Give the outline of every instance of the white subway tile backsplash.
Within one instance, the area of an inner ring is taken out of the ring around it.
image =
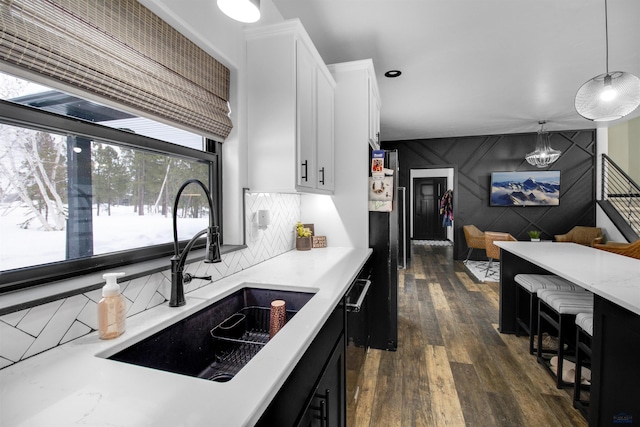
[[[0,322],[0,357],[4,358],[12,362],[16,362],[20,360],[31,345],[32,345],[36,338],[24,332],[1,321]]]
[[[0,317],[0,370],[23,359],[97,330],[97,303],[101,297],[101,289],[85,293],[5,315]],[[293,249],[294,245],[294,226],[300,217],[300,196],[295,194],[247,193],[245,197],[247,233],[246,238],[247,248],[224,255],[221,263],[209,264],[201,262],[191,263],[186,266],[186,271],[199,276],[212,275],[211,281],[197,279],[185,286],[185,293],[209,285],[222,278],[240,271]],[[121,283],[121,288],[127,302],[127,316],[131,316],[166,302],[170,296],[170,272],[168,268],[161,272]],[[256,214],[260,210],[269,210],[271,214],[271,223],[265,230],[257,227]]]
[[[149,309],[157,306],[163,304],[166,300],[163,295],[157,292],[155,292],[152,298],[149,302],[147,306],[147,309]]]
[[[17,328],[33,336],[38,336],[62,304],[63,304],[64,300],[59,300],[31,308],[21,321],[18,323]]]
[[[97,303],[101,300],[102,296],[102,289],[98,289],[91,291],[84,293],[84,295],[92,301],[96,303]]]
[[[9,360],[2,357],[0,357],[0,369],[4,368],[5,367],[9,366],[13,364],[13,362]]]
[[[139,294],[139,293],[147,279],[147,276],[143,277],[121,283],[120,282],[121,293],[127,298],[131,301],[135,301]]]
[[[132,303],[128,310],[127,315],[131,316],[143,311],[146,310],[161,284],[163,275],[153,274],[151,276],[147,276],[131,280],[129,284],[128,290],[135,290],[135,298],[130,298]],[[129,293],[133,294],[134,292]]]
[[[76,320],[71,326],[67,332],[63,337],[60,342],[61,345],[67,342],[85,335],[93,331],[88,326]]]
[[[10,325],[15,327],[24,317],[28,312],[28,309],[24,309],[16,312],[7,314],[2,316],[0,316],[0,321],[2,321]]]
[[[25,358],[45,351],[59,345],[62,339],[76,320],[77,316],[81,313],[88,300],[84,295],[77,295],[65,299],[53,315],[48,321],[46,325],[33,344],[29,348],[24,356]]]
[[[163,280],[157,291],[165,300],[169,300],[170,296],[171,288],[171,274],[170,270],[166,270],[160,273],[163,277]]]
[[[93,330],[97,330],[98,326],[97,301],[96,303],[93,299],[89,299],[89,300],[80,313],[76,319],[81,322]]]

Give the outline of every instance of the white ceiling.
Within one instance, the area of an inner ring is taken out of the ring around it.
[[[596,124],[579,116],[574,107],[574,96],[579,87],[590,78],[606,71],[605,51],[604,0],[273,0],[283,18],[300,18],[326,64],[371,58],[376,69],[382,104],[381,123],[381,140],[392,140],[532,132],[538,130],[538,120],[547,120],[549,131],[594,128]],[[630,72],[640,77],[640,0],[609,0],[609,69]],[[640,116],[640,108],[626,117],[603,126],[611,126]],[[404,74],[396,79],[384,78],[383,73],[397,68]]]

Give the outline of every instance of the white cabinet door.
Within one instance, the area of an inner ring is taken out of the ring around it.
[[[371,80],[372,78],[370,76],[369,81],[369,140],[374,146],[378,146],[379,142],[380,122],[380,103],[378,95],[376,91],[375,83]]]
[[[337,196],[332,199],[340,220],[327,235],[332,245],[365,248],[369,247],[369,207],[368,192],[370,164],[369,145],[369,137],[371,133],[370,120],[370,110],[371,86],[376,86],[375,73],[372,60],[368,59],[328,65],[336,83],[334,93],[335,101],[334,126],[335,192]],[[313,223],[314,217],[308,220]]]
[[[318,71],[317,76],[317,146],[317,181],[316,188],[321,190],[334,191],[334,88],[331,82],[322,72]]]
[[[247,85],[249,94],[248,101],[248,161],[249,189],[256,192],[295,192],[296,159],[295,132],[296,107],[295,103],[296,91],[295,81],[296,75],[295,64],[295,41],[290,35],[279,34],[250,38],[247,42]]]
[[[332,193],[334,186],[333,145],[333,101],[335,82],[298,19],[272,25],[245,30],[247,44],[249,186],[253,192],[308,192],[325,194]]]
[[[315,100],[316,64],[311,54],[302,42],[298,40],[297,45],[297,61],[296,65],[297,73],[296,82],[297,136],[297,186],[304,188],[315,188],[317,175],[316,158],[316,111]]]

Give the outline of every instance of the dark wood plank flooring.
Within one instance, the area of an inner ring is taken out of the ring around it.
[[[371,349],[366,360],[356,412],[356,427],[421,426],[510,426],[587,426],[586,421],[572,405],[570,389],[557,389],[552,378],[528,351],[528,338],[498,333],[498,283],[478,283],[467,273],[461,261],[453,261],[452,247],[413,246],[410,266],[399,274],[399,344],[397,353]]]

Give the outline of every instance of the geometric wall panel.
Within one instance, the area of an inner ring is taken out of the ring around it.
[[[552,239],[554,235],[564,233],[576,225],[594,226],[595,222],[596,130],[582,130],[580,131],[550,132],[552,148],[562,151],[561,157],[549,167],[541,170],[559,170],[561,174],[560,206],[554,207],[490,207],[489,203],[491,171],[517,171],[540,170],[526,163],[525,154],[535,149],[536,133],[393,141],[382,142],[383,149],[398,151],[400,170],[399,185],[410,189],[409,180],[411,169],[454,168],[454,259],[464,259],[467,249],[462,229],[463,225],[472,224],[482,230],[509,232],[519,240],[528,239],[527,231],[534,229],[542,231],[542,239]],[[475,257],[482,258],[480,251],[474,251]],[[407,212],[407,223],[409,223],[411,212]]]

